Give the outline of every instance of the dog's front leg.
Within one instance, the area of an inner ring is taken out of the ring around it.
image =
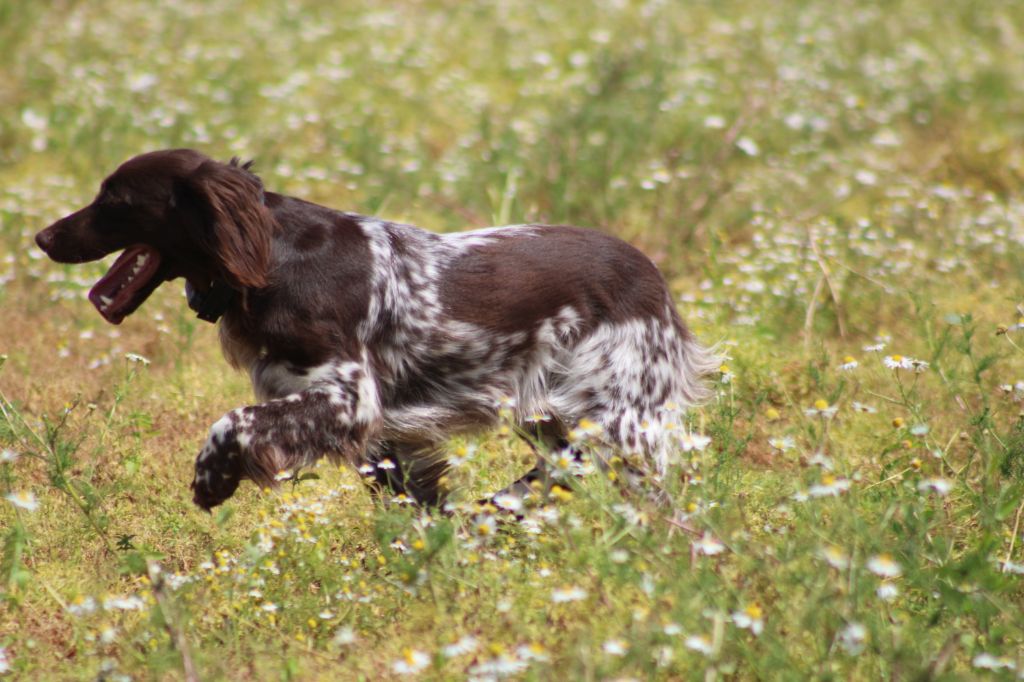
[[[310,464],[325,455],[355,463],[361,458],[367,441],[379,421],[379,410],[370,378],[361,369],[346,371],[340,367],[337,375],[287,397],[233,410],[215,423],[205,444],[195,461],[195,475],[192,485],[195,504],[207,510],[222,503],[234,493],[242,479],[247,478],[262,487],[275,487],[279,473]]]

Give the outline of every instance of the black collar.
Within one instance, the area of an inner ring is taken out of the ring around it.
[[[199,292],[186,280],[185,291],[189,307],[196,312],[199,319],[215,324],[239,295],[239,292],[231,287],[223,280],[219,278],[213,281],[209,290],[204,293]]]

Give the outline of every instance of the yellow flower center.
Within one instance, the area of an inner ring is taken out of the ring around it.
[[[828,402],[823,399],[817,399],[814,404],[815,409],[822,411],[828,409],[829,406]]]
[[[568,490],[557,485],[552,486],[550,493],[551,493],[552,497],[564,502],[572,499],[572,493]]]
[[[747,606],[745,610],[746,614],[753,619],[758,620],[762,618],[763,614],[761,607],[758,604],[754,603]]]

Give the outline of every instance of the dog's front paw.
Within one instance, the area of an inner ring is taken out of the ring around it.
[[[242,461],[241,450],[238,440],[230,423],[222,424],[223,420],[214,425],[209,438],[197,458],[195,464],[195,474],[191,487],[193,491],[193,503],[207,511],[222,503],[232,496],[238,487],[242,477]]]

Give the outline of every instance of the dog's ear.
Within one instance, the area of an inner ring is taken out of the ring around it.
[[[218,263],[227,282],[237,288],[251,287],[260,288],[268,284],[272,236],[276,226],[273,217],[264,204],[262,183],[249,169],[250,163],[240,165],[235,158],[229,164],[209,160],[204,162],[190,174],[184,182],[184,191],[199,203],[199,209],[203,216],[203,235],[197,235],[200,241],[207,246]]]

